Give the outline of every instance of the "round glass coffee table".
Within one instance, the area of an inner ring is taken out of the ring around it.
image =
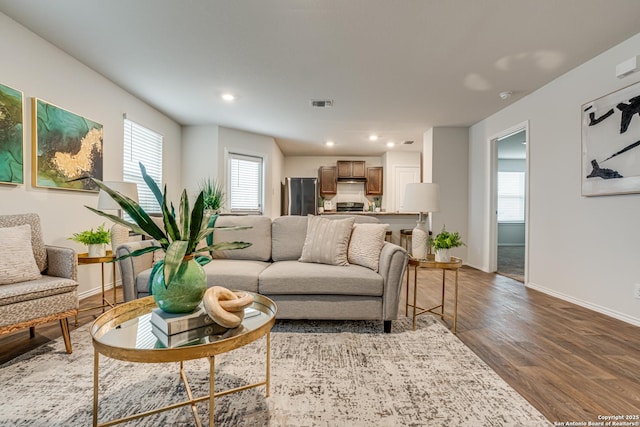
[[[214,426],[214,398],[256,387],[265,386],[267,398],[270,390],[270,332],[275,322],[277,307],[273,301],[262,295],[250,293],[255,298],[251,308],[258,310],[258,314],[244,319],[241,325],[236,328],[227,330],[224,334],[203,336],[179,347],[166,348],[155,335],[151,326],[151,311],[158,307],[151,296],[128,302],[111,309],[97,318],[92,325],[91,333],[94,350],[93,426],[108,426],[136,419],[183,406],[190,405],[197,426],[202,426],[196,407],[197,402],[209,401],[209,426]],[[180,376],[185,386],[188,400],[145,412],[98,424],[99,354],[115,359],[133,362],[148,363],[180,362]],[[266,335],[266,377],[264,381],[218,392],[215,392],[215,356],[241,347],[254,341]],[[209,396],[193,397],[182,362],[200,358],[208,358],[210,371],[209,384]]]

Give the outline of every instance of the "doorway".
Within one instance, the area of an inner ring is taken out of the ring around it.
[[[528,196],[527,173],[528,169],[527,158],[527,148],[528,140],[526,127],[521,127],[513,131],[508,132],[494,140],[496,153],[494,173],[495,191],[495,210],[496,272],[519,281],[525,283],[527,240],[527,209]]]

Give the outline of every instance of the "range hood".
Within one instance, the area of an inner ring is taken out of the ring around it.
[[[366,177],[338,177],[337,180],[338,183],[364,183],[367,181]]]

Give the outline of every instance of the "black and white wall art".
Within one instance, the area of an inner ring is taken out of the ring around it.
[[[582,105],[582,196],[588,196],[640,193],[640,81],[622,89]]]

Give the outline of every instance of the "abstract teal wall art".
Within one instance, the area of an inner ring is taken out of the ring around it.
[[[23,151],[23,96],[22,92],[1,84],[0,85],[0,183],[17,184],[24,184],[24,179],[23,164],[24,160]]]
[[[91,180],[78,178],[90,177],[102,180],[103,176],[103,125],[39,99],[33,97],[33,143],[32,154],[33,160],[32,185],[38,187],[98,192],[98,189]]]

